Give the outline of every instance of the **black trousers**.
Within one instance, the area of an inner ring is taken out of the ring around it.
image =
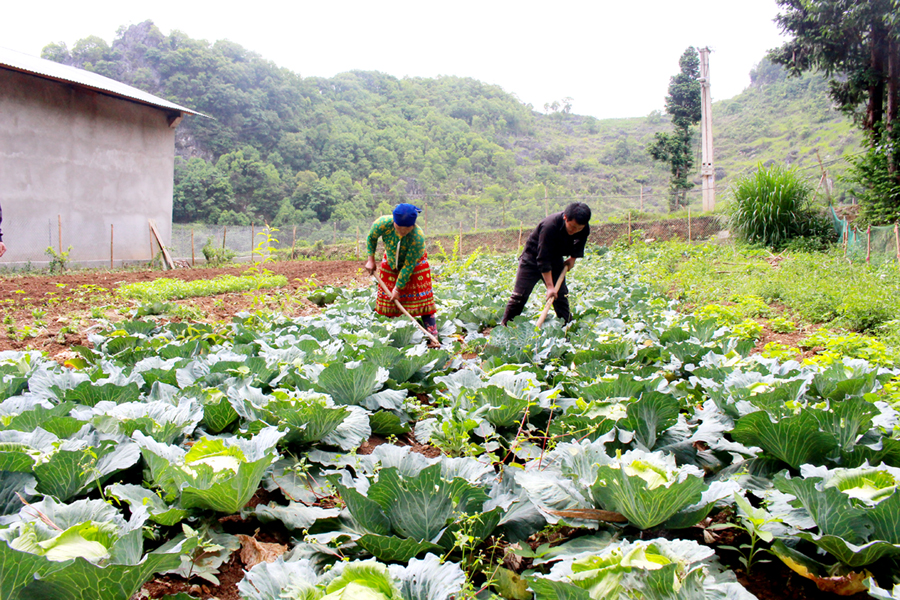
[[[520,260],[514,285],[514,289],[506,308],[501,322],[503,326],[522,313],[529,298],[536,284],[543,281],[542,275],[536,263],[525,260]],[[556,315],[567,323],[572,320],[568,300],[568,289],[565,281],[563,281],[556,300],[552,303]],[[556,282],[563,269],[564,263],[552,266],[551,271],[554,283]]]

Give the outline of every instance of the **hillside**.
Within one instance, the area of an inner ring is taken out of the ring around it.
[[[586,201],[602,215],[640,207],[641,186],[645,211],[665,211],[668,171],[651,160],[645,149],[656,132],[668,129],[668,118],[658,113],[639,118],[603,120],[568,113],[568,107],[545,116],[500,88],[468,78],[452,77],[399,79],[379,72],[348,72],[329,78],[304,78],[229,41],[205,42],[176,31],[166,37],[150,21],[122,29],[111,45],[94,36],[78,41],[71,50],[59,43],[45,46],[43,57],[91,70],[180,103],[212,117],[188,119],[178,128],[174,219],[178,222],[242,224],[264,220],[279,225],[333,220],[365,222],[397,201],[409,200],[429,207],[435,217],[459,222],[479,210],[483,225],[500,226],[533,220],[577,197]],[[723,192],[735,176],[764,161],[784,162],[806,169],[817,179],[816,149],[826,162],[856,151],[859,135],[845,118],[830,108],[824,79],[814,75],[788,80],[781,69],[764,61],[753,74],[753,85],[734,99],[713,103],[718,187]],[[831,173],[841,170],[841,163],[829,165]],[[698,203],[699,188],[690,197]]]
[[[817,184],[821,174],[817,151],[835,187],[835,197],[846,196],[846,191],[834,178],[845,171],[844,157],[859,152],[861,135],[847,118],[831,107],[825,77],[808,74],[790,79],[782,68],[763,60],[751,74],[751,86],[734,98],[713,103],[713,118],[717,190],[723,195],[736,177],[751,170],[759,163],[781,163],[798,168]],[[657,131],[668,130],[668,116],[657,113],[642,118],[598,120],[588,117],[555,115],[538,117],[534,143],[543,148],[561,148],[566,152],[556,171],[570,189],[582,194],[599,196],[598,205],[612,210],[618,208],[639,208],[639,194],[643,184],[645,210],[665,211],[667,203],[668,172],[648,156],[646,149]],[[699,186],[691,195],[694,203],[699,203]],[[697,165],[699,161],[699,136],[697,132]],[[699,171],[694,182],[700,184]]]

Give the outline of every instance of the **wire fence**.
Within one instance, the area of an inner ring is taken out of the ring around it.
[[[482,252],[511,253],[522,247],[533,229],[546,215],[563,210],[571,201],[588,200],[592,208],[591,243],[610,245],[624,239],[668,239],[703,240],[717,234],[721,228],[714,216],[694,216],[689,209],[682,219],[609,207],[585,197],[566,198],[546,198],[542,206],[524,202],[465,204],[443,201],[440,209],[414,198],[410,200],[423,208],[417,223],[425,231],[429,255],[455,252],[464,256],[479,248]],[[62,265],[66,268],[113,268],[157,264],[161,261],[161,248],[147,220],[133,216],[118,220],[107,217],[102,236],[87,235],[70,215],[53,215],[44,226],[32,231],[10,226],[4,239],[9,250],[0,262],[0,270],[27,271]],[[226,249],[236,262],[255,261],[266,246],[276,249],[280,258],[363,258],[366,252],[366,237],[374,219],[354,221],[331,220],[268,228],[264,225],[232,226],[173,224],[169,241],[162,240],[171,257],[182,266],[207,263],[205,251]]]
[[[77,211],[45,217],[36,216],[26,220],[11,218],[3,223],[4,234],[2,238],[8,250],[0,260],[0,271],[28,271],[42,269],[52,265],[70,268],[116,268],[133,265],[147,265],[160,250],[147,217],[143,215],[86,215]]]
[[[331,220],[270,228],[264,226],[229,226],[173,224],[168,250],[171,256],[182,266],[206,263],[203,247],[229,250],[236,262],[255,261],[266,246],[276,249],[279,258],[364,259],[366,252],[366,237],[372,222]],[[439,210],[424,204],[418,223],[425,231],[429,255],[451,254],[468,255],[477,249],[490,253],[512,253],[520,250],[536,224],[548,214],[562,210],[569,202],[583,198],[548,198],[545,206],[515,204],[443,207]],[[149,263],[159,259],[160,248],[145,225],[139,239],[119,233],[127,227],[110,224],[108,240],[92,240],[90,248],[63,219],[51,219],[44,234],[14,239],[15,229],[6,236],[9,249],[0,266],[16,270],[45,267],[57,256],[64,255],[72,247],[67,266],[71,268],[86,267],[112,268]],[[706,214],[694,216],[689,208],[683,218],[661,218],[636,211],[606,211],[594,205],[590,241],[602,247],[624,242],[671,240],[703,241],[727,235],[718,217]],[[848,260],[876,264],[900,261],[900,225],[859,228],[832,208],[828,210]],[[80,255],[90,249],[90,258]]]
[[[167,249],[175,260],[190,264],[205,262],[204,246],[209,250],[224,249],[230,251],[236,261],[252,261],[261,257],[268,245],[284,258],[364,258],[367,251],[367,236],[372,222],[341,221],[320,222],[269,228],[255,225],[245,226],[173,225],[172,240]],[[464,256],[477,250],[490,253],[512,253],[520,249],[543,214],[531,220],[505,218],[483,221],[474,213],[471,218],[453,222],[443,214],[439,220],[423,211],[418,221],[426,236],[426,248],[430,255],[456,253]],[[603,246],[624,242],[679,239],[692,241],[707,240],[720,234],[722,226],[716,217],[706,215],[694,216],[689,211],[686,217],[665,219],[632,218],[630,214],[620,215],[616,220],[598,223],[592,218],[590,242]],[[507,223],[506,227],[496,227],[502,223]]]
[[[871,264],[879,264],[896,261],[900,264],[900,223],[892,226],[870,226],[862,231],[847,220],[838,215],[833,207],[830,212],[834,226],[844,250],[845,257],[854,262],[865,262]]]

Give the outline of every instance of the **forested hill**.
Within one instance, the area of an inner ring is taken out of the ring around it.
[[[658,113],[635,119],[602,120],[575,115],[565,103],[544,116],[499,87],[460,77],[398,79],[378,72],[349,72],[330,78],[302,77],[226,40],[210,44],[176,31],[166,37],[150,21],[121,29],[111,45],[94,36],[77,41],[70,50],[63,44],[49,44],[42,56],[93,71],[189,107],[213,118],[189,117],[178,127],[174,220],[234,224],[265,221],[279,225],[315,220],[367,221],[397,201],[407,200],[464,214],[474,206],[514,224],[526,213],[543,213],[546,202],[556,207],[580,195],[603,214],[622,208],[638,208],[640,187],[644,185],[646,209],[661,210],[666,204],[667,170],[651,161],[645,148],[656,132],[668,129],[668,119]],[[732,174],[760,160],[810,161],[810,148],[838,139],[836,151],[856,151],[850,124],[829,108],[823,80],[813,77],[785,81],[782,71],[763,62],[757,84],[733,100],[716,104],[718,161],[723,188]]]

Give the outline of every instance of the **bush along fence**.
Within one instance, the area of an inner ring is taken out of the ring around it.
[[[362,259],[366,251],[366,238],[371,222],[330,221],[325,223],[290,225],[279,228],[253,225],[247,226],[174,225],[169,251],[177,261],[190,264],[206,262],[253,261],[273,249],[278,259],[303,258],[339,258]],[[661,220],[644,220],[625,215],[615,222],[592,222],[590,241],[601,246],[645,240],[659,241],[677,239],[692,241],[705,240],[718,234],[723,229],[718,219],[712,216],[693,217],[689,212],[687,217]],[[424,218],[420,223],[427,236],[427,250],[430,255],[450,254],[467,255],[479,248],[482,252],[511,253],[522,247],[536,224],[520,221],[517,226],[495,229],[479,228],[478,223],[461,221],[451,230],[445,226],[437,233],[430,232]]]
[[[833,223],[843,247],[844,255],[853,262],[880,263],[895,261],[900,262],[900,223],[892,226],[868,226],[865,230],[861,230],[847,220],[840,217],[832,207],[830,211]]]

